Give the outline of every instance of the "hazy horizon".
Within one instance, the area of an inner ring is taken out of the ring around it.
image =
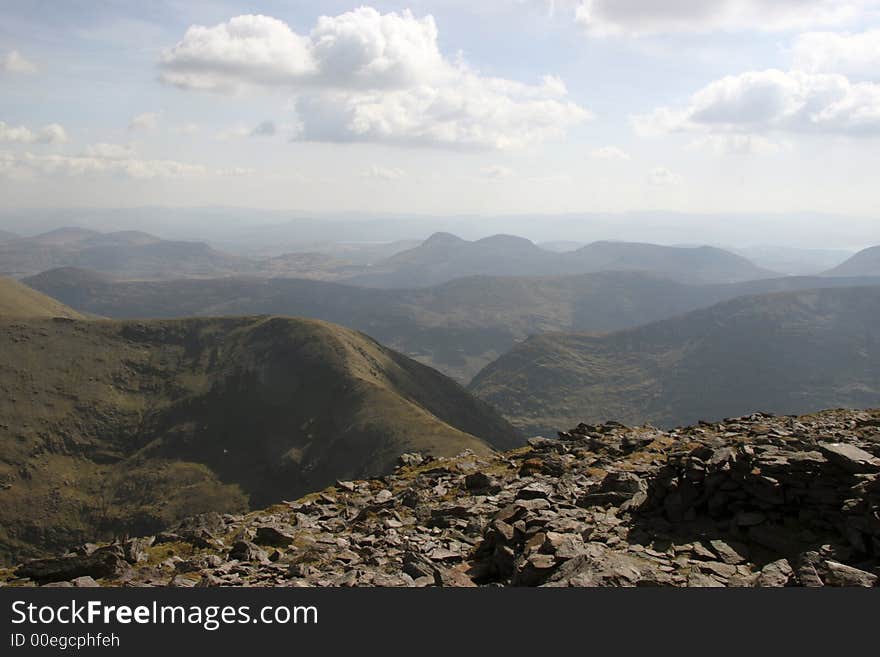
[[[105,232],[139,230],[164,238],[203,241],[246,250],[250,246],[270,245],[280,237],[279,252],[287,245],[323,242],[381,243],[425,239],[435,232],[449,232],[469,241],[503,233],[517,236],[536,242],[568,242],[621,241],[694,246],[705,245],[738,249],[764,247],[857,251],[880,243],[874,219],[817,213],[767,214],[693,214],[657,211],[606,213],[587,213],[480,215],[475,214],[439,215],[410,213],[328,212],[289,211],[215,206],[197,207],[171,207],[0,209],[0,228],[27,237],[66,227],[79,227]]]
[[[823,213],[870,218],[877,215],[876,141],[880,131],[880,3],[875,0],[723,0],[677,3],[674,11],[640,0],[507,0],[492,3],[375,1],[366,6],[334,0],[319,3],[263,1],[244,6],[224,0],[183,3],[167,0],[153,4],[65,2],[46,12],[35,2],[4,2],[0,32],[0,188],[5,208],[234,206],[316,213],[475,215],[648,212],[720,213]]]

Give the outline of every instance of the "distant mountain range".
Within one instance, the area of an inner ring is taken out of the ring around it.
[[[476,376],[469,389],[501,410],[517,426],[530,434],[551,432],[574,421],[617,420],[628,424],[653,423],[668,427],[704,420],[715,420],[756,410],[780,413],[797,413],[827,408],[880,406],[880,286],[813,290],[739,298],[675,318],[609,334],[559,333],[532,337],[497,360]]]
[[[63,228],[33,237],[19,238],[0,242],[0,273],[16,276],[29,275],[57,267],[66,266],[82,267],[130,278],[165,278],[169,276],[216,276],[245,273],[255,268],[245,260],[218,252],[203,243],[166,241],[145,233],[134,231],[104,233],[76,228]]]
[[[334,242],[302,245],[305,250],[269,256],[256,251],[242,256],[216,250],[204,242],[169,241],[138,231],[104,233],[78,228],[63,228],[32,237],[0,236],[0,273],[20,278],[60,267],[77,267],[106,273],[123,280],[166,280],[184,278],[214,278],[231,276],[292,277],[341,282],[363,287],[405,289],[428,287],[471,276],[505,276],[534,277],[567,276],[610,271],[642,272],[656,277],[694,285],[732,283],[770,278],[780,275],[772,270],[755,264],[741,254],[750,253],[763,263],[776,263],[785,274],[818,273],[844,261],[847,252],[766,247],[737,253],[710,246],[668,246],[629,242],[549,243],[545,249],[524,238],[508,235],[496,235],[471,242],[448,233],[436,233],[423,242],[365,243]],[[836,276],[880,276],[880,267],[869,249],[827,273]]]
[[[169,240],[209,240],[216,248],[240,255],[254,254],[273,255],[311,250],[311,245],[327,242],[369,243],[421,240],[436,232],[448,232],[472,241],[500,233],[519,235],[539,243],[562,241],[584,244],[609,240],[652,243],[730,245],[726,248],[757,244],[778,244],[807,249],[850,249],[875,243],[877,236],[877,218],[803,212],[783,213],[700,213],[656,212],[591,213],[439,216],[357,212],[323,213],[261,210],[257,208],[190,207],[180,208],[154,206],[134,208],[0,209],[0,224],[5,230],[28,235],[65,226],[78,226],[101,231],[142,230]]]
[[[552,276],[582,274],[603,271],[639,271],[678,281],[698,284],[735,282],[772,277],[774,273],[756,266],[741,256],[713,247],[690,248],[619,242],[595,242],[572,251],[558,252],[543,249],[526,239],[508,235],[498,235],[471,242],[447,233],[437,233],[420,245],[392,256],[363,275],[350,278],[347,282],[365,286],[391,288],[430,286],[467,276],[481,275],[504,276]]]
[[[134,322],[26,319],[26,306],[0,316],[0,493],[0,560],[18,558],[117,533],[159,530],[184,517],[206,511],[230,511],[292,499],[342,479],[386,473],[404,451],[452,455],[469,448],[478,453],[519,445],[520,436],[499,414],[439,373],[380,345],[362,334],[320,321],[283,318],[240,318]],[[19,297],[19,285],[4,281],[0,283],[0,308],[9,309]]]
[[[302,316],[326,320],[365,332],[379,341],[436,368],[464,383],[490,362],[530,335],[551,331],[613,331],[663,319],[742,295],[823,287],[877,285],[880,279],[816,278],[788,277],[725,285],[699,286],[687,285],[637,272],[604,272],[577,276],[542,278],[495,277],[467,277],[436,286],[407,290],[368,289],[333,283],[295,279],[233,278],[152,282],[123,282],[86,270],[58,269],[23,280],[29,285],[83,312],[117,319],[270,314]]]

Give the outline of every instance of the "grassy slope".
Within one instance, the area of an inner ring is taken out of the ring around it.
[[[249,504],[261,506],[320,488],[339,478],[361,477],[386,472],[401,452],[414,450],[449,455],[467,448],[485,452],[492,444],[503,449],[518,443],[516,432],[495,412],[442,375],[383,347],[363,335],[324,322],[283,318],[233,318],[143,322],[31,320],[0,321],[0,452],[0,559],[19,558],[113,532],[154,531],[181,517],[205,510],[238,510]]]
[[[547,432],[583,421],[617,420],[632,424],[647,422],[668,426],[733,416],[759,409],[782,413],[795,413],[831,407],[872,407],[880,404],[880,287],[830,289],[742,298],[635,329],[603,335],[551,334],[532,338],[499,359],[476,377],[470,390],[502,410],[513,423],[529,432]]]
[[[9,278],[0,278],[0,319],[43,318],[59,317],[74,319],[83,317],[81,314],[59,302],[21,283]]]

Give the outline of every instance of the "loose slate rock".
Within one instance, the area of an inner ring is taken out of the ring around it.
[[[41,584],[53,582],[68,581],[83,577],[89,577],[98,579],[119,577],[126,571],[127,565],[123,557],[121,548],[113,546],[109,548],[100,549],[88,555],[33,560],[17,568],[16,575],[22,578],[29,578]]]
[[[276,547],[285,547],[291,545],[295,539],[294,535],[283,531],[275,526],[267,525],[257,527],[254,542],[258,545]]]
[[[831,461],[850,472],[855,473],[876,472],[880,471],[880,460],[861,448],[853,445],[842,443],[825,443],[819,445],[819,448],[826,457]]]

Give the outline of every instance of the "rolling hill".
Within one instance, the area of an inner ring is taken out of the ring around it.
[[[401,288],[437,285],[457,278],[480,275],[501,276],[549,276],[572,275],[608,271],[638,271],[669,279],[692,284],[727,283],[771,277],[773,272],[759,268],[743,257],[714,247],[676,247],[624,242],[597,242],[563,253],[543,249],[526,239],[508,235],[497,235],[474,241],[467,241],[447,233],[437,233],[417,247],[397,254],[371,268],[369,272],[345,280],[350,283],[369,287]]]
[[[493,410],[446,377],[355,332],[321,321],[273,317],[138,322],[0,319],[0,501],[0,559],[17,559],[112,534],[158,530],[181,518],[208,510],[229,511],[291,499],[339,480],[389,472],[400,453],[412,451],[442,455],[456,454],[467,448],[482,453],[519,444],[519,434]]]
[[[10,278],[0,277],[0,321],[10,319],[43,318],[51,318],[56,317],[74,319],[82,319],[83,315],[55,300],[37,291],[32,288]]]
[[[880,407],[880,286],[814,290],[740,298],[643,327],[608,334],[560,333],[533,337],[511,350],[476,376],[469,390],[499,408],[513,424],[529,433],[543,433],[581,422],[616,420],[629,424],[652,423],[666,427],[739,415],[757,410],[779,413],[796,413],[834,407]]]
[[[566,257],[574,263],[582,263],[593,271],[645,271],[657,276],[694,284],[730,283],[774,277],[776,273],[758,267],[745,258],[722,249],[709,246],[687,247],[676,247],[651,244],[606,241],[593,243],[576,250]]]
[[[216,251],[204,243],[161,240],[145,233],[134,231],[104,233],[78,228],[63,228],[32,237],[24,237],[0,242],[0,273],[18,277],[32,275],[53,268],[71,266],[91,269],[131,279],[160,279],[172,277],[213,276],[248,273],[255,270],[255,265],[247,260]]]
[[[529,335],[551,331],[615,331],[663,319],[739,296],[810,288],[880,284],[880,279],[814,278],[787,277],[727,285],[691,286],[637,272],[604,272],[575,276],[543,278],[498,277],[468,277],[436,286],[405,290],[362,288],[335,283],[294,279],[233,278],[150,282],[122,282],[94,272],[63,268],[25,279],[26,284],[83,312],[119,319],[268,314],[305,316],[337,323],[366,333],[385,344],[466,383],[484,367]]]
[[[880,245],[862,250],[841,264],[825,273],[826,276],[880,276]]]

